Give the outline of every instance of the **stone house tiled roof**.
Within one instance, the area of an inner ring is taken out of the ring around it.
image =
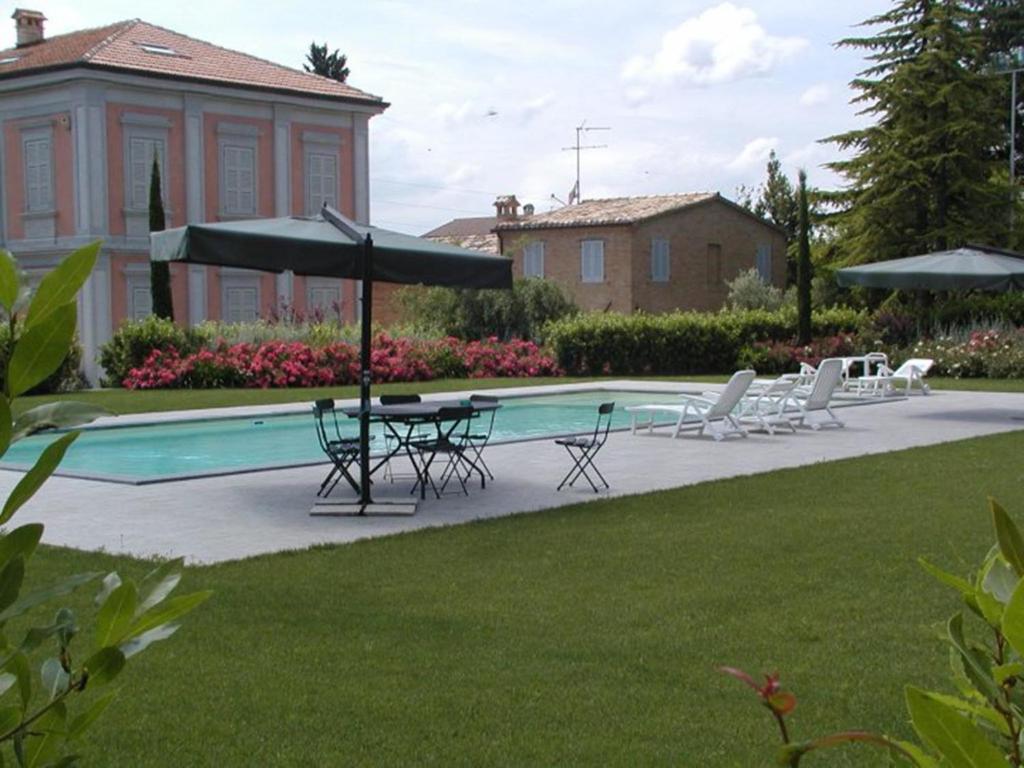
[[[428,238],[438,238],[489,235],[500,220],[495,216],[484,216],[482,217],[470,217],[454,219],[422,235]]]
[[[503,231],[592,226],[627,225],[718,198],[727,204],[734,205],[716,193],[701,192],[693,193],[613,198],[586,200],[578,204],[565,206],[550,212],[537,214],[529,218],[496,224],[496,230]]]
[[[485,253],[496,255],[500,255],[500,243],[497,235],[488,233],[482,234],[450,235],[440,235],[429,233],[423,237],[431,240]]]
[[[61,69],[81,67],[295,94],[386,107],[381,98],[335,80],[284,66],[247,54],[220,47],[140,20],[135,19],[47,38],[35,44],[0,51],[0,76],[4,79]]]

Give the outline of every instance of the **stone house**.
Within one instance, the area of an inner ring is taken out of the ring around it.
[[[512,215],[496,222],[493,229],[499,240],[499,252],[514,258],[514,275],[550,279],[562,286],[581,308],[588,310],[661,313],[678,309],[717,310],[727,297],[727,282],[746,270],[756,268],[764,280],[783,288],[786,276],[786,239],[784,231],[716,193],[679,194],[588,200],[546,213],[520,217]]]

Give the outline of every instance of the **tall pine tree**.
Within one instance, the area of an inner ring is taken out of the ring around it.
[[[150,280],[152,307],[153,314],[162,318],[173,320],[173,304],[170,280],[170,266],[168,262],[162,261],[150,261]],[[154,154],[151,174],[149,204],[149,227],[151,233],[164,230],[166,225],[161,188],[160,172],[157,158]]]
[[[835,219],[841,236],[842,258],[848,262],[873,261],[912,255],[959,245],[966,241],[1005,243],[1007,196],[990,149],[1004,140],[999,117],[1000,84],[982,69],[982,47],[975,13],[960,0],[898,0],[890,11],[867,20],[863,25],[880,29],[874,36],[843,39],[838,46],[863,50],[870,64],[852,83],[862,114],[876,119],[874,125],[826,138],[854,156],[828,165],[847,179],[847,187],[829,198],[842,209]]]
[[[312,41],[306,57],[306,62],[303,66],[306,72],[314,73],[344,83],[347,79],[349,72],[346,55],[340,53],[337,49],[329,54],[327,43],[319,45]]]
[[[760,189],[760,195],[753,207],[753,212],[782,228],[785,232],[789,246],[787,260],[787,286],[796,282],[797,274],[794,245],[798,232],[798,213],[797,198],[791,182],[783,172],[777,155],[773,149],[769,155],[766,170],[766,180]]]

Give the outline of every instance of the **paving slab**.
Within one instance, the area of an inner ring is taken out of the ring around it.
[[[18,514],[16,522],[45,522],[45,543],[143,557],[183,556],[192,563],[211,563],[328,543],[346,543],[362,539],[552,508],[593,499],[644,493],[707,481],[1024,429],[1024,394],[942,391],[906,399],[878,399],[863,405],[845,399],[837,410],[847,427],[715,441],[690,435],[672,439],[667,428],[648,433],[613,432],[598,461],[612,488],[597,494],[584,484],[558,492],[555,487],[571,465],[563,450],[549,439],[489,446],[486,457],[497,478],[483,489],[473,482],[469,496],[455,495],[421,501],[415,516],[315,517],[309,514],[327,466],[312,466],[135,486],[63,477],[52,478]],[[603,384],[609,390],[633,389],[657,392],[714,389],[710,385],[617,381]],[[409,501],[409,483],[376,483],[375,499]],[[8,493],[22,474],[0,470],[0,493]],[[166,420],[166,413],[135,416],[132,420]],[[591,385],[560,385],[559,391],[595,388]],[[552,388],[532,388],[530,394],[551,393]],[[341,485],[332,498],[345,500]]]

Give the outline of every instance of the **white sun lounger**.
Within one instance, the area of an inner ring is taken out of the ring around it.
[[[828,358],[821,362],[812,382],[808,387],[796,388],[788,395],[781,412],[794,412],[795,421],[802,426],[808,426],[815,430],[825,426],[845,427],[844,423],[836,417],[830,407],[830,402],[833,394],[840,385],[844,366],[843,360],[839,358]]]
[[[857,396],[867,393],[874,395],[883,396],[897,391],[894,382],[905,382],[905,395],[910,396],[915,381],[919,384],[923,395],[929,394],[930,388],[924,381],[924,377],[934,364],[933,359],[917,358],[908,360],[894,370],[885,365],[880,366],[878,374],[873,376],[862,376],[857,378]]]
[[[744,370],[734,374],[720,395],[692,396],[684,395],[681,404],[656,404],[626,407],[632,418],[632,431],[635,435],[638,429],[646,427],[649,432],[653,431],[656,414],[673,414],[677,419],[672,436],[677,438],[685,429],[699,429],[699,434],[709,433],[717,442],[732,434],[747,437],[747,430],[743,427],[734,412],[756,376],[754,370]]]
[[[795,432],[796,428],[793,423],[784,413],[787,400],[791,394],[801,383],[800,375],[788,374],[771,381],[766,381],[759,387],[753,385],[739,404],[739,421],[745,425],[751,425],[752,429],[763,430],[773,436],[777,428],[785,428]]]

